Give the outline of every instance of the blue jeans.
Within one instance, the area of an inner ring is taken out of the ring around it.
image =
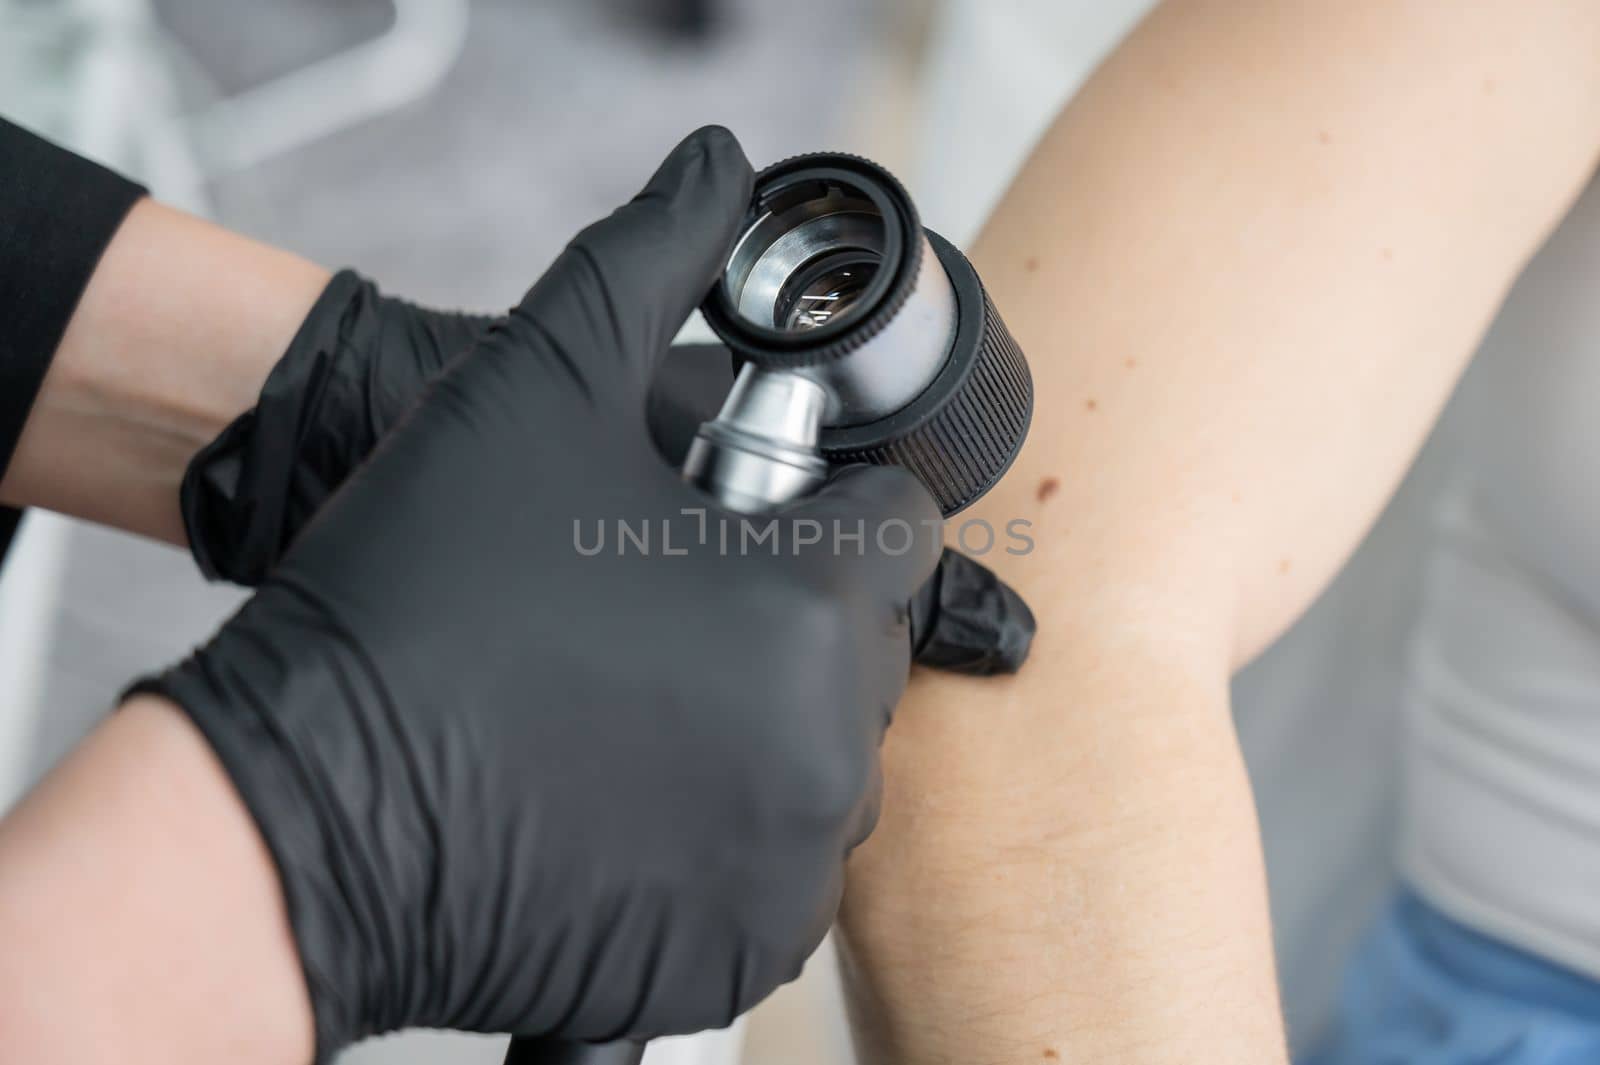
[[[1297,1065],[1600,1065],[1600,982],[1550,963],[1456,923],[1410,892],[1403,892],[1360,948],[1346,975],[1335,1025],[1320,1050],[1300,1059]]]

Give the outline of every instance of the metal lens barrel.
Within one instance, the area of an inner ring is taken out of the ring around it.
[[[887,170],[858,157],[823,153],[784,161],[758,175],[753,202],[725,273],[702,307],[709,323],[744,365],[739,383],[719,419],[691,453],[688,474],[731,502],[751,503],[749,470],[732,486],[723,474],[742,463],[725,453],[740,442],[714,426],[753,423],[740,396],[764,396],[769,413],[781,394],[794,417],[777,416],[776,423],[794,425],[806,409],[821,406],[818,433],[779,433],[787,449],[779,460],[801,469],[803,453],[820,454],[830,463],[864,462],[905,467],[923,480],[947,516],[961,510],[993,486],[1019,451],[1031,417],[1032,385],[1027,365],[967,260],[952,245],[922,227],[909,195]],[[801,478],[814,486],[823,475],[813,469]]]

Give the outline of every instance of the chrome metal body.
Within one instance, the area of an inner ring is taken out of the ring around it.
[[[957,298],[948,276],[925,236],[918,235],[922,245],[919,271],[915,286],[903,307],[885,328],[848,355],[833,362],[796,371],[821,385],[828,392],[829,402],[823,424],[831,428],[866,424],[902,410],[932,382],[947,361],[957,330],[959,314]]]
[[[717,419],[702,426],[685,463],[684,476],[730,508],[742,512],[766,510],[808,493],[824,480],[828,469],[817,448],[821,429],[868,424],[901,411],[927,388],[948,360],[961,316],[955,289],[924,233],[917,233],[919,266],[913,289],[891,321],[848,354],[817,365],[791,369],[744,368]],[[883,246],[884,221],[869,201],[848,196],[831,196],[761,216],[747,231],[733,251],[722,284],[739,314],[756,325],[780,329],[795,327],[785,320],[795,281],[818,262],[854,255],[877,270],[893,268],[879,261]],[[836,320],[845,323],[857,308],[845,307]]]
[[[756,514],[808,494],[826,479],[828,468],[817,447],[828,397],[821,385],[793,371],[770,371],[751,366],[744,367],[717,418],[701,427],[684,463],[684,478],[735,512]]]

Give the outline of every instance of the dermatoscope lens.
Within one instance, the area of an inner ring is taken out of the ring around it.
[[[798,179],[767,196],[749,222],[731,257],[723,279],[723,297],[741,320],[755,329],[782,334],[845,330],[868,314],[882,298],[889,278],[880,276],[882,262],[903,244],[897,226],[884,216],[888,205],[882,193],[854,175],[833,172],[825,176]]]
[[[774,324],[785,331],[797,332],[820,328],[834,321],[847,320],[861,303],[882,262],[875,253],[860,251],[847,251],[822,256],[793,276],[780,292],[775,309]]]

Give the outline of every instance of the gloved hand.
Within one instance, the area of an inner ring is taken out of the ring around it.
[[[181,510],[193,556],[207,578],[257,585],[314,513],[361,462],[452,358],[470,348],[490,327],[493,317],[431,310],[380,294],[376,285],[347,269],[332,277],[263,386],[256,407],[242,415],[191,461],[180,492]]]
[[[310,519],[454,357],[471,347],[493,325],[493,317],[431,310],[380,294],[375,284],[346,269],[332,279],[266,381],[255,408],[241,416],[191,461],[181,491],[181,508],[193,555],[205,575],[247,585],[258,584]],[[979,562],[947,550],[934,576],[910,603],[914,661],[948,671],[980,675],[1015,672],[1026,659],[1035,623],[1024,601]],[[699,424],[715,416],[734,379],[730,355],[721,345],[689,345],[673,349],[657,373],[648,398],[651,429],[659,450],[672,466],[680,467]]]
[[[751,171],[731,134],[711,128],[681,144],[636,200],[581,234],[513,312],[443,375],[311,523],[238,614],[194,657],[138,689],[165,694],[186,710],[216,751],[274,854],[315,1012],[320,1055],[368,1034],[411,1025],[599,1040],[723,1026],[797,972],[834,915],[846,855],[876,818],[878,745],[909,672],[908,603],[933,571],[940,550],[921,525],[938,511],[914,477],[896,470],[851,469],[776,518],[780,545],[741,546],[743,523],[686,486],[656,452],[644,424],[647,385],[673,334],[717,275],[750,195]],[[650,546],[619,538],[619,521]]]

